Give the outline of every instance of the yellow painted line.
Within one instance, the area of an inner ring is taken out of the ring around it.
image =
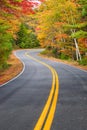
[[[55,71],[56,81],[56,86],[54,98],[52,103],[50,111],[45,124],[43,130],[50,130],[50,129],[53,119],[55,112],[57,102],[59,90],[59,87],[58,76],[55,70],[53,71]]]
[[[53,77],[52,81],[52,85],[48,99],[40,116],[38,120],[34,129],[35,130],[41,130],[42,127],[46,117],[47,116],[47,119],[44,125],[43,130],[50,130],[50,129],[54,115],[56,107],[58,95],[59,87],[58,80],[58,76],[55,70],[50,66],[45,63],[38,60],[29,55],[30,54],[25,53],[26,56],[36,61],[37,62],[38,62],[42,64],[48,68],[49,68],[51,72]],[[54,93],[54,97],[53,102],[52,100],[53,96]],[[52,105],[51,102],[51,100],[52,101]],[[50,104],[51,105],[51,109],[50,106]],[[50,112],[49,109],[49,107],[50,108]],[[48,110],[49,111],[49,115],[48,112]],[[48,116],[46,115],[48,114]]]
[[[53,79],[52,86],[48,99],[42,112],[36,125],[34,129],[35,130],[41,130],[42,127],[47,114],[50,106],[53,95],[54,91],[54,85],[55,81],[54,83],[55,79],[54,74],[53,75]]]

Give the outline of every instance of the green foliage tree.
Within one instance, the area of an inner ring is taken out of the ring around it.
[[[81,12],[82,16],[82,17],[86,18],[85,17],[87,18],[87,1],[85,0],[78,0],[78,2],[81,6],[80,5],[80,9],[82,13]]]
[[[18,32],[17,31],[17,35],[16,44],[21,48],[32,48],[40,46],[39,45],[39,40],[38,42],[37,37],[33,31],[29,29],[29,28],[26,24],[22,23],[20,26],[20,28]]]
[[[0,70],[7,67],[8,66],[6,62],[8,58],[10,53],[11,53],[12,47],[12,42],[13,40],[11,35],[7,32],[8,28],[8,26],[4,25],[6,24],[0,23]]]

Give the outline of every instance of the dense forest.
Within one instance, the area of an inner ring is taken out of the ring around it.
[[[30,0],[0,0],[0,70],[4,69],[2,68],[7,68],[8,64],[7,63],[7,59],[8,59],[10,54],[15,47],[26,48],[39,46],[39,42],[35,33],[34,28],[31,27],[26,24],[25,20],[28,19],[29,15],[31,14],[35,14],[33,7],[37,6],[39,4],[36,2],[34,2]]]
[[[47,48],[48,49],[50,54],[51,53],[56,57],[63,59],[71,59],[79,61],[79,63],[86,65],[87,63],[87,1],[85,0],[54,0],[56,1],[51,0],[47,0],[43,3],[42,3],[39,9],[37,14],[38,20],[38,28],[37,26],[38,39],[39,39],[42,46]],[[44,53],[48,53],[46,50]]]
[[[48,53],[58,58],[65,59],[70,59],[77,60],[80,64],[87,65],[87,1],[85,0],[54,0],[56,1],[50,0],[40,0],[40,2],[36,1],[28,0],[0,0],[0,69],[7,67],[7,62],[6,62],[9,56],[13,49],[17,47],[22,48],[30,48],[37,47],[42,46],[40,47],[45,47],[46,49],[44,53]]]

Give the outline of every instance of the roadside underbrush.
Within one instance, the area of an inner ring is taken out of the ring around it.
[[[87,64],[87,56],[82,56],[82,60],[80,60],[76,61],[75,56],[75,54],[72,59],[72,56],[70,56],[69,52],[61,52],[63,51],[59,52],[58,51],[56,48],[52,48],[48,47],[42,52],[40,53],[43,55],[45,55],[49,57],[54,57],[58,59],[70,61],[76,62],[81,65],[86,66]]]
[[[49,59],[55,60],[59,62],[62,62],[73,65],[82,69],[87,70],[87,57],[84,58],[83,56],[82,60],[77,62],[76,60],[72,59],[68,56],[62,53],[60,54],[62,55],[58,55],[58,53],[53,49],[54,50],[50,49],[45,49],[42,53],[41,51],[41,55],[46,58],[51,58]]]

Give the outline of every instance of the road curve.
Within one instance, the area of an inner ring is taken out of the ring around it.
[[[52,83],[52,79],[53,79],[51,71],[45,66],[42,64],[26,56],[25,54],[27,51],[27,54],[51,66],[57,71],[59,78],[59,100],[57,100],[57,105],[54,119],[52,125],[51,129],[54,130],[87,130],[87,72],[81,70],[74,67],[69,66],[65,64],[56,62],[42,58],[37,55],[42,50],[38,49],[33,49],[35,50],[27,50],[17,51],[16,53],[19,58],[23,61],[25,65],[25,69],[22,74],[10,82],[1,87],[0,88],[0,130],[32,130],[34,129],[37,122],[44,107],[51,89]]]

